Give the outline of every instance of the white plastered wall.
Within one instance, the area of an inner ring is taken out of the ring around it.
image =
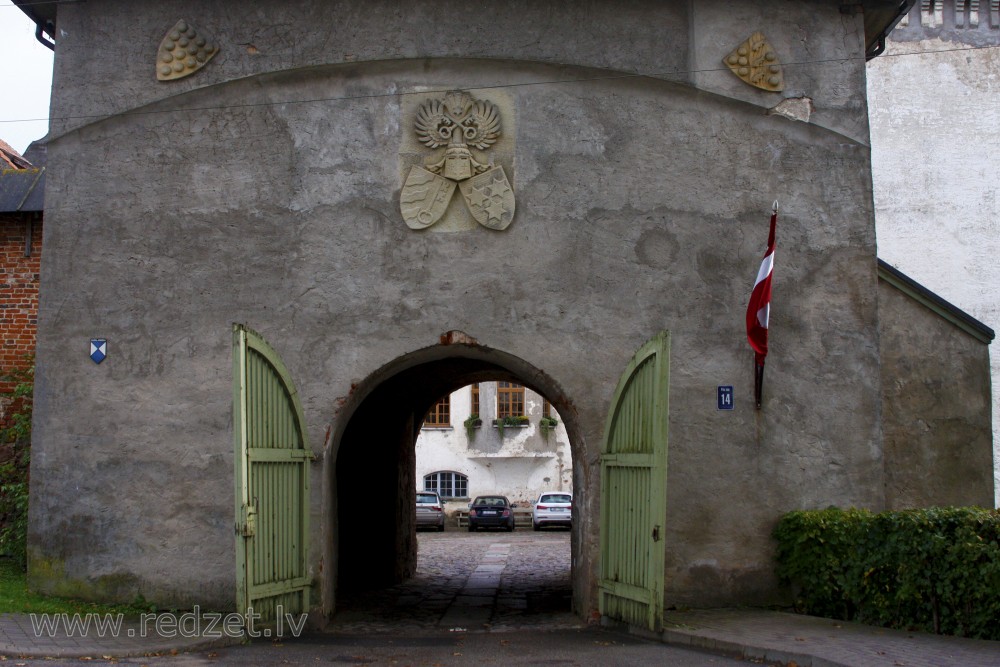
[[[878,251],[881,258],[995,330],[1000,328],[1000,111],[1000,47],[973,47],[936,38],[917,41],[889,42],[886,53],[870,61],[867,68]],[[993,440],[996,505],[1000,506],[1000,365],[1000,352],[991,344]]]
[[[560,423],[544,438],[538,422],[542,415],[543,397],[525,388],[525,412],[529,419],[527,427],[506,427],[502,436],[491,422],[495,414],[495,383],[482,383],[480,402],[482,425],[475,429],[470,440],[463,423],[471,413],[471,388],[466,386],[451,394],[451,425],[447,427],[424,427],[417,439],[416,450],[417,484],[422,487],[424,476],[434,472],[457,472],[467,476],[469,497],[493,493],[505,495],[514,503],[527,507],[542,491],[553,490],[572,491],[572,461],[569,440],[561,418],[553,408],[551,415]],[[465,508],[469,500],[459,499],[445,503],[449,512]]]

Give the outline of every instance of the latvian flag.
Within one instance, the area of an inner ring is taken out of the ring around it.
[[[755,353],[755,396],[757,407],[761,407],[760,397],[762,382],[764,361],[768,351],[768,327],[772,285],[773,256],[775,244],[775,233],[778,203],[774,201],[767,247],[751,295],[746,314],[747,338]]]

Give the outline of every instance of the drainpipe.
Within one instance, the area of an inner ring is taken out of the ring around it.
[[[24,257],[30,257],[32,253],[34,219],[39,216],[36,214],[26,219],[26,227]],[[15,210],[20,211],[44,174],[46,168],[43,166],[37,170],[37,174]]]
[[[55,49],[55,42],[45,38],[44,33],[47,33],[54,36],[54,27],[51,21],[46,21],[43,29],[43,24],[39,23],[36,23],[35,37],[39,42],[54,52]]]

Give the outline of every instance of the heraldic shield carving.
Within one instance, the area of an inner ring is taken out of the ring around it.
[[[495,143],[500,135],[501,127],[498,107],[491,102],[477,99],[462,91],[451,91],[442,100],[428,99],[417,111],[415,129],[418,140],[431,149],[445,149],[424,160],[423,166],[412,166],[400,195],[400,210],[407,225],[413,229],[423,229],[435,224],[444,214],[458,185],[470,213],[483,226],[497,230],[505,229],[513,219],[515,207],[514,194],[503,168],[478,161],[470,148],[485,151]]]

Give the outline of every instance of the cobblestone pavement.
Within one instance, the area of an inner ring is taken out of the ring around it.
[[[385,590],[342,596],[337,602],[337,612],[327,631],[338,633],[369,632],[403,633],[438,628],[457,632],[502,631],[543,627],[550,629],[585,627],[572,612],[570,531],[543,530],[539,532],[529,531],[469,533],[465,531],[418,534],[418,564],[416,576],[404,583]]]

